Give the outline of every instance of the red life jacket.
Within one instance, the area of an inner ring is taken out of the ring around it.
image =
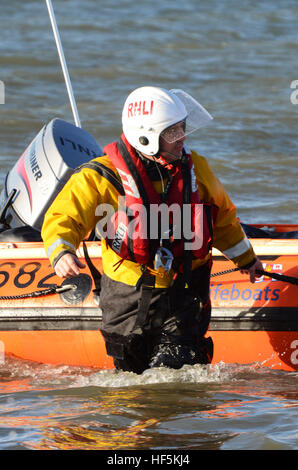
[[[168,192],[166,203],[162,204],[162,197],[155,189],[147,173],[141,158],[137,154],[135,150],[122,134],[120,141],[111,143],[104,148],[104,153],[108,155],[120,175],[125,194],[125,203],[110,219],[108,223],[106,240],[109,246],[122,258],[144,265],[150,265],[160,244],[160,229],[165,217],[165,207],[170,224],[169,231],[173,232],[171,237],[164,241],[165,237],[163,237],[163,246],[165,242],[175,258],[183,257],[186,250],[192,252],[192,258],[204,258],[211,248],[212,240],[212,228],[211,205],[204,203],[200,200],[191,156],[186,154],[178,164],[172,167],[172,178]],[[188,226],[185,231],[185,221]]]

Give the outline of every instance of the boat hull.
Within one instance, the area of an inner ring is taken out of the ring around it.
[[[81,329],[75,330],[40,330],[13,330],[0,332],[0,357],[4,363],[6,357],[15,357],[26,360],[47,364],[81,366],[102,369],[110,369],[114,368],[112,357],[107,356],[103,338],[98,329],[90,330]],[[214,351],[213,364],[222,362],[228,364],[232,363],[247,364],[256,363],[261,366],[290,371],[298,371],[298,345],[297,332],[289,331],[249,331],[234,330],[222,331],[210,329],[209,334],[212,338],[215,346]]]
[[[250,283],[247,276],[238,271],[217,275],[234,267],[231,262],[223,258],[221,254],[214,249],[211,284],[212,316],[209,330],[207,335],[212,337],[214,344],[214,352],[213,363],[221,362],[246,364],[255,363],[269,367],[291,371],[298,370],[298,317],[297,286],[264,276],[254,284]],[[112,358],[107,356],[103,338],[100,332],[101,324],[101,312],[97,305],[92,292],[93,285],[88,267],[83,270],[84,281],[88,281],[81,300],[75,299],[67,293],[47,295],[22,299],[2,299],[0,310],[0,362],[4,363],[7,356],[14,356],[27,360],[53,364],[62,364],[109,369],[114,368]],[[0,243],[0,296],[9,296],[30,293],[61,284],[61,280],[54,273],[45,254],[41,243],[26,242],[28,243]],[[277,272],[290,276],[298,277],[298,240],[284,240],[259,239],[251,241],[266,270]],[[94,264],[101,268],[100,242],[87,242],[88,252]],[[82,247],[77,251],[80,258],[84,259]]]

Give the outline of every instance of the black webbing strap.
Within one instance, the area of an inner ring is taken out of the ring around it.
[[[153,258],[154,254],[155,244],[151,241],[149,237],[150,231],[150,203],[148,195],[142,179],[133,161],[125,144],[121,138],[117,144],[117,147],[135,182],[146,210],[147,222],[147,234],[149,242],[150,257]],[[133,251],[131,246],[131,254],[133,262],[134,260],[134,256]],[[128,236],[128,242],[132,239]],[[130,247],[128,243],[128,250]]]
[[[155,276],[145,270],[141,276],[142,280],[140,286],[140,294],[141,292],[139,306],[136,321],[134,327],[132,331],[136,331],[139,327],[141,330],[146,323],[152,297],[153,291],[155,284]]]
[[[182,166],[181,166],[183,182],[183,200],[182,215],[184,209],[184,205],[191,203],[191,192],[190,194],[191,186],[191,176],[190,174],[188,160],[185,154],[182,159]],[[192,250],[186,250],[185,248],[183,258],[183,273],[184,283],[185,287],[189,286],[191,278],[192,262]],[[184,236],[184,246],[186,245],[186,241]],[[182,219],[183,221],[183,215]]]
[[[85,168],[93,169],[94,170],[99,174],[110,182],[117,190],[121,195],[125,195],[124,189],[121,182],[118,180],[113,171],[100,163],[96,161],[91,161],[87,163],[85,163],[76,168],[75,173],[80,171]]]
[[[94,288],[93,292],[96,296],[100,296],[101,286],[101,280],[102,276],[101,274],[93,264],[89,256],[87,248],[85,241],[83,241],[83,249],[86,262],[88,266],[93,279],[95,286],[95,290]]]
[[[146,266],[142,266],[142,274],[136,286],[136,290],[140,290],[140,301],[135,324],[132,332],[140,328],[142,329],[146,322],[150,306],[153,291],[155,284],[155,276],[146,270]],[[150,232],[150,202],[144,184],[123,140],[121,138],[117,145],[118,149],[134,180],[135,181],[146,209],[147,217],[147,237]],[[151,257],[153,256],[153,252],[154,244],[149,240],[149,246]]]

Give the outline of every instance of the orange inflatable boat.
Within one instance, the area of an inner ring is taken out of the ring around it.
[[[114,362],[107,355],[101,332],[101,312],[93,294],[94,282],[88,267],[78,277],[62,282],[55,274],[44,251],[40,236],[44,215],[51,202],[77,167],[102,153],[97,141],[86,131],[60,119],[54,119],[42,128],[7,175],[0,199],[0,362],[10,354],[28,360],[56,364],[65,364],[111,368]],[[242,224],[268,274],[254,284],[249,283],[248,276],[233,270],[233,264],[214,249],[211,294],[213,308],[209,334],[214,340],[214,363],[221,361],[228,363],[256,363],[287,370],[298,370],[298,292],[297,283],[285,282],[285,277],[272,278],[269,274],[274,273],[298,279],[298,225],[284,225],[261,227]],[[95,266],[101,267],[101,247],[99,241],[87,241],[88,255]],[[79,257],[84,258],[83,247],[78,250]]]
[[[54,364],[79,365],[104,369],[113,367],[113,360],[107,356],[103,339],[99,329],[101,325],[101,313],[93,293],[93,279],[87,266],[78,277],[63,282],[55,274],[46,256],[41,242],[25,242],[1,241],[0,246],[0,362],[10,355],[28,360]],[[294,284],[270,277],[270,273],[279,273],[291,279],[298,278],[298,239],[286,238],[288,233],[297,233],[298,226],[270,225],[265,231],[256,226],[249,228],[261,232],[261,238],[250,238],[268,276],[264,275],[254,284],[249,283],[248,276],[232,269],[236,267],[217,251],[213,251],[213,265],[211,282],[212,318],[208,334],[213,338],[214,344],[213,364],[222,361],[226,363],[257,363],[269,367],[291,371],[298,370],[298,287]],[[101,268],[101,242],[90,241],[85,244],[93,264]],[[84,258],[83,248],[79,247],[78,256]]]

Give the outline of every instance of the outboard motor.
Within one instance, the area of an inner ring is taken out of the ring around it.
[[[30,238],[30,232],[34,240],[39,237],[45,213],[50,205],[77,167],[82,164],[102,155],[103,153],[97,142],[88,132],[61,119],[54,119],[43,127],[8,174],[5,181],[4,188],[0,196],[0,218],[1,230],[7,230],[0,235],[0,240],[6,240],[15,241],[17,231],[24,241]],[[28,232],[28,236],[23,236],[23,234]]]

